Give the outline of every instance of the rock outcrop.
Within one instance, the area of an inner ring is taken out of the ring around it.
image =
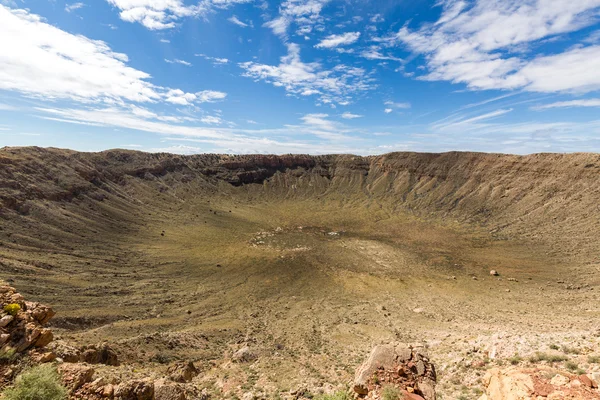
[[[51,330],[44,327],[55,314],[52,309],[44,305],[34,302],[25,301],[22,295],[16,292],[15,288],[2,283],[0,283],[0,302],[1,306],[0,315],[0,351],[5,354],[12,353],[22,353],[32,350],[34,353],[46,346],[53,340],[53,335]]]
[[[368,358],[359,368],[356,373],[353,389],[358,396],[369,399],[379,399],[383,390],[388,387],[394,388],[407,399],[422,400],[436,400],[435,392],[436,374],[434,365],[429,361],[428,357],[417,350],[407,345],[398,343],[375,346]]]
[[[597,388],[597,384],[589,377],[585,375],[579,376],[562,371],[558,371],[548,367],[528,368],[509,367],[505,369],[494,368],[488,371],[483,379],[487,391],[478,400],[527,400],[550,399],[558,400],[567,399],[589,400],[600,399],[600,392]]]

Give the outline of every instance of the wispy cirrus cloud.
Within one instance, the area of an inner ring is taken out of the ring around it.
[[[69,33],[47,23],[41,17],[26,10],[8,8],[0,4],[0,36],[13,38],[0,41],[0,89],[20,93],[27,96],[49,99],[64,99],[87,103],[100,102],[109,104],[129,102],[144,103],[166,102],[184,104],[181,98],[187,99],[185,104],[191,104],[195,101],[203,101],[207,94],[187,93],[179,89],[164,88],[151,83],[149,74],[129,66],[127,55],[115,52],[104,42]],[[225,94],[220,94],[222,100]]]
[[[229,63],[230,60],[226,58],[212,57],[208,56],[204,54],[200,53],[201,54],[196,54],[193,56],[200,57],[201,57],[209,61],[213,62],[213,64],[218,65],[226,64]]]
[[[362,118],[363,116],[363,115],[351,113],[352,112],[343,112],[345,113],[341,114],[341,117],[345,119],[350,119]]]
[[[494,111],[470,117],[463,115],[454,115],[439,121],[431,125],[432,130],[441,132],[458,128],[464,129],[468,128],[475,129],[482,128],[481,122],[496,118],[511,112],[514,109],[499,109]]]
[[[43,119],[81,125],[129,129],[166,136],[164,140],[200,143],[215,146],[223,152],[234,153],[355,153],[364,152],[364,144],[362,139],[353,135],[357,132],[341,123],[329,120],[327,114],[319,113],[306,114],[300,118],[301,123],[273,129],[246,129],[173,124],[166,116],[157,116],[154,112],[144,109],[133,109],[118,107],[101,108],[37,108],[38,116]],[[219,124],[223,122],[217,117],[206,116],[197,121],[209,125]],[[269,136],[288,137],[282,141]]]
[[[85,4],[81,2],[75,2],[77,3],[73,3],[65,5],[65,11],[69,13],[78,9],[84,8]]]
[[[531,107],[531,109],[536,110],[543,110],[559,108],[587,107],[600,107],[600,98],[595,98],[593,99],[584,99],[565,101],[557,102],[541,105]]]
[[[335,34],[328,36],[315,45],[316,48],[323,48],[330,49],[335,48],[341,46],[345,46],[350,45],[356,42],[360,37],[360,32],[348,32],[341,34],[335,35]]]
[[[179,64],[184,65],[189,67],[193,65],[191,63],[184,60],[178,59],[169,60],[171,59],[165,59],[165,63],[166,62],[170,64]]]
[[[253,25],[251,24],[253,23],[247,23],[240,20],[237,16],[233,15],[232,17],[228,18],[228,21],[243,28],[245,28]]]
[[[310,96],[315,95],[319,97],[320,101],[327,104],[331,103],[348,104],[353,100],[353,96],[359,93],[373,89],[375,85],[373,80],[363,68],[350,67],[340,64],[331,69],[326,69],[319,63],[303,63],[300,57],[300,47],[295,44],[288,44],[288,55],[281,57],[280,65],[269,65],[252,62],[246,62],[238,64],[244,71],[243,76],[266,82],[285,89],[288,94],[300,96]]]

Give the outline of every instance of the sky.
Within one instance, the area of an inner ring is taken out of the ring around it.
[[[399,151],[475,151],[526,154],[541,152],[600,152],[600,0],[280,0],[93,0],[85,3],[55,0],[0,0],[0,146],[35,146],[69,148],[81,151],[97,151],[115,148],[184,154],[207,153],[305,153],[312,154],[345,153],[368,155]]]

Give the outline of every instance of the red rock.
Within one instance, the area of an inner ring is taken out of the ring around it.
[[[578,377],[578,378],[581,383],[586,386],[590,388],[597,388],[597,386],[594,381],[593,381],[587,376],[583,374]]]
[[[411,393],[407,391],[402,391],[403,397],[401,398],[408,400],[425,400],[423,397],[415,393]]]

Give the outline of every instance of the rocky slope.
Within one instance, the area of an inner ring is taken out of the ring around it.
[[[422,214],[433,213],[488,226],[490,231],[556,242],[559,237],[562,255],[579,256],[581,252],[595,249],[595,235],[600,229],[600,154],[536,154],[528,156],[456,152],[440,154],[408,153],[394,153],[373,157],[338,155],[313,157],[300,155],[272,156],[253,155],[245,156],[210,155],[181,156],[169,154],[151,154],[121,150],[114,150],[97,153],[80,153],[66,150],[34,148],[2,148],[0,152],[0,217],[12,211],[28,214],[35,200],[68,201],[86,196],[99,201],[112,195],[134,204],[136,200],[123,193],[123,185],[131,179],[149,182],[160,178],[163,185],[171,186],[192,182],[206,188],[225,182],[235,186],[259,184],[264,193],[273,193],[277,197],[308,197],[344,194],[348,196],[365,197],[378,202],[385,202]]]

